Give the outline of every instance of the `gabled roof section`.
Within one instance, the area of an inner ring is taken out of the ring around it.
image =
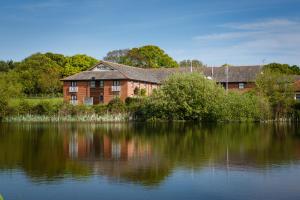
[[[228,69],[228,82],[255,82],[256,77],[262,70],[262,66],[258,65],[253,65],[255,66],[229,66]],[[205,76],[209,76],[213,79],[218,82],[226,82],[227,80],[227,67],[214,67],[212,70],[212,67],[207,67],[205,68],[204,69],[204,74]]]
[[[105,61],[101,61],[92,68],[89,71],[93,70],[99,66],[104,66],[108,69],[115,70],[113,71],[117,71],[120,73],[125,77],[128,79],[133,80],[143,81],[147,82],[158,83],[159,81],[150,73],[149,73],[148,69],[141,68],[129,66],[121,64],[110,62]]]
[[[257,65],[258,66],[232,66],[228,67],[228,82],[254,82],[256,78],[256,77],[261,71],[262,67]],[[194,67],[193,72],[203,73],[202,74],[207,77],[210,77],[217,82],[226,82],[227,80],[227,71],[226,67],[203,67],[205,68]],[[169,76],[174,73],[188,73],[191,71],[190,67],[180,67],[178,68],[166,68],[152,69],[148,69],[153,75],[154,76],[161,82],[167,78]]]
[[[88,70],[62,79],[66,81],[70,80],[90,80],[94,77],[95,79],[112,80],[120,80],[124,79],[155,83],[159,83],[163,82],[166,78],[172,74],[177,73],[190,73],[190,67],[168,68],[141,68],[129,66],[121,64],[104,61],[101,61]],[[228,82],[254,82],[256,78],[257,74],[261,73],[262,67],[257,65],[258,66],[232,66],[228,67]],[[218,82],[226,82],[227,78],[226,67],[213,67],[215,68],[208,67],[202,68],[194,67],[193,72],[203,73],[205,76],[210,77],[214,80]]]

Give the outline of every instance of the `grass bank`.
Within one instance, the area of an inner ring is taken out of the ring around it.
[[[97,114],[81,115],[75,116],[69,115],[63,116],[55,115],[51,116],[45,115],[31,115],[27,114],[27,115],[12,116],[8,116],[3,119],[4,122],[123,122],[132,120],[129,114],[125,113],[113,114],[108,113],[108,114],[99,115]]]

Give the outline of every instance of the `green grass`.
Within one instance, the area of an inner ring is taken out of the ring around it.
[[[46,98],[41,97],[37,98],[18,98],[10,99],[9,104],[9,106],[15,106],[19,105],[22,100],[28,101],[27,102],[31,105],[36,105],[41,102],[50,102],[48,103],[53,104],[61,103],[63,102],[63,98],[59,97],[51,98]]]

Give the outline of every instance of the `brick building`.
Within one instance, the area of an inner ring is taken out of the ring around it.
[[[62,79],[63,83],[63,88],[64,100],[73,104],[89,104],[89,105],[109,102],[116,97],[120,97],[123,101],[128,97],[134,97],[137,89],[145,91],[146,95],[150,95],[154,89],[158,88],[161,83],[169,76],[174,73],[185,73],[190,72],[191,69],[186,67],[174,68],[169,68],[149,69],[133,67],[109,62],[101,61],[92,68],[88,70]],[[193,72],[203,73],[208,79],[211,79],[222,85],[228,89],[234,89],[243,91],[253,88],[255,85],[255,80],[256,76],[261,70],[260,66],[239,66],[235,67],[217,67],[213,68],[209,67],[201,68],[192,68]]]

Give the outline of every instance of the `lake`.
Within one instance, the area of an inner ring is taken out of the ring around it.
[[[0,127],[0,194],[7,200],[20,200],[103,199],[123,199],[127,200],[156,199],[211,199],[215,200],[220,199],[300,199],[300,126],[295,124],[210,124],[172,123],[131,123],[109,124],[74,123],[32,123],[8,124],[2,123]]]

